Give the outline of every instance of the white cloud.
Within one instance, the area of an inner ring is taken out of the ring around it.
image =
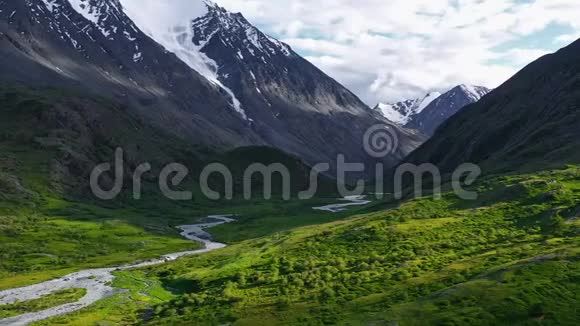
[[[516,48],[510,50],[506,52],[504,57],[508,61],[513,63],[517,65],[526,65],[547,54],[551,52],[545,50],[539,49],[522,49]]]
[[[561,44],[567,44],[579,39],[580,39],[580,31],[577,31],[579,32],[568,34],[563,34],[555,38],[554,43]]]
[[[184,25],[192,19],[204,15],[207,11],[204,2],[200,0],[120,0],[125,10],[138,26],[142,29],[147,29],[143,31],[150,35],[165,33],[177,25]]]

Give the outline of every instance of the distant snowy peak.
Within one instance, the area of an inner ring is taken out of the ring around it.
[[[434,101],[442,95],[440,92],[431,92],[424,97],[411,100],[407,100],[391,104],[379,103],[375,109],[377,109],[381,112],[383,116],[392,122],[402,126],[408,123],[413,116],[420,113],[422,111]]]
[[[391,104],[387,104],[379,103],[375,109],[379,111],[387,119],[399,125],[404,126],[412,121],[424,111],[431,106],[441,107],[440,102],[448,102],[448,99],[454,99],[458,97],[462,99],[457,103],[463,105],[466,103],[473,103],[478,101],[492,90],[485,87],[462,84],[455,87],[443,94],[438,92],[434,92],[428,93],[425,97],[412,100],[407,100]],[[447,103],[442,104],[454,107],[455,111],[462,107],[455,108],[456,104],[452,100]]]
[[[212,38],[218,38],[225,45],[236,52],[240,60],[244,61],[244,52],[248,55],[255,57],[259,57],[265,62],[270,57],[279,55],[286,56],[290,56],[293,54],[289,46],[277,40],[266,35],[248,22],[241,13],[232,13],[215,4],[212,5],[208,4],[208,13],[192,21],[193,42],[202,49],[210,42]]]
[[[400,125],[405,125],[404,120],[405,122],[406,117],[402,112],[404,111],[399,109],[398,109],[395,104],[389,104],[379,103],[376,108],[374,109],[379,111],[382,115],[390,121],[396,123]]]
[[[466,85],[462,85],[458,86],[459,90],[463,91],[468,98],[469,98],[474,102],[478,101],[484,96],[488,94],[491,90],[485,87],[480,86]]]
[[[289,46],[266,35],[253,26],[239,13],[231,13],[213,2],[208,0],[177,0],[171,5],[164,3],[153,4],[158,11],[158,17],[153,22],[149,16],[143,15],[139,4],[134,1],[121,0],[124,6],[124,11],[137,25],[139,29],[145,32],[168,51],[173,53],[191,68],[199,73],[212,83],[223,89],[231,98],[232,107],[246,120],[251,120],[247,115],[239,99],[239,92],[235,92],[225,83],[230,73],[223,69],[225,61],[229,65],[245,65],[252,61],[258,60],[260,64],[276,66],[272,59],[278,57],[289,57],[295,55]],[[248,78],[256,78],[248,73]]]
[[[406,128],[417,129],[428,135],[432,135],[441,124],[468,105],[478,101],[491,91],[483,86],[460,85],[441,95],[433,101],[417,114],[413,115],[405,126]]]

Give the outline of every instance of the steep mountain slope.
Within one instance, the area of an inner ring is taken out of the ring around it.
[[[387,119],[401,126],[405,125],[416,115],[420,113],[435,100],[441,96],[442,94],[438,92],[432,92],[427,94],[424,98],[419,98],[412,100],[407,100],[391,104],[379,103],[374,109],[379,112]]]
[[[307,190],[310,185],[310,167],[298,158],[280,150],[268,147],[243,147],[227,152],[219,152],[203,146],[192,145],[150,125],[141,119],[135,118],[128,108],[102,97],[53,89],[37,89],[18,87],[0,87],[0,194],[0,203],[7,199],[28,200],[31,194],[37,199],[42,195],[88,201],[95,199],[90,187],[90,173],[96,165],[114,160],[117,147],[123,149],[123,188],[120,196],[130,195],[132,178],[135,168],[144,163],[150,163],[151,171],[144,174],[144,183],[155,186],[161,169],[169,163],[177,162],[190,169],[185,184],[193,184],[194,189],[198,188],[200,171],[209,163],[219,162],[228,167],[234,179],[234,196],[241,198],[243,193],[244,171],[253,163],[271,164],[282,163],[290,173],[290,194],[295,197],[299,191]],[[336,193],[335,181],[318,175],[319,195]],[[223,193],[224,180],[218,174],[209,179],[211,187]],[[252,179],[256,198],[262,192],[264,179],[256,174]],[[42,191],[26,189],[30,183],[28,171],[34,174],[36,183],[43,184]],[[100,180],[105,188],[112,187],[112,175],[105,173]],[[274,177],[272,188],[276,195],[282,192],[281,181]],[[14,185],[7,188],[6,180],[15,180]]]
[[[133,116],[128,108],[101,97],[95,97],[82,93],[75,93],[52,89],[35,89],[18,87],[0,88],[0,126],[2,130],[0,138],[0,162],[1,172],[23,182],[24,187],[43,185],[38,189],[32,190],[42,195],[73,197],[79,199],[94,199],[89,186],[90,174],[95,165],[113,160],[116,147],[123,148],[124,178],[129,181],[135,167],[145,162],[151,163],[152,172],[146,174],[146,181],[155,182],[155,177],[164,165],[173,162],[179,162],[194,170],[199,170],[203,165],[204,159],[208,161],[217,154],[206,148],[193,146],[174,137],[170,134],[154,128],[144,121]],[[101,181],[108,187],[111,181],[110,175],[105,174]],[[29,181],[32,176],[35,182]]]
[[[344,153],[350,161],[370,160],[361,146],[364,133],[371,125],[385,122],[350,92],[293,52],[288,46],[266,36],[252,26],[239,14],[232,14],[208,1],[195,1],[196,9],[205,8],[189,21],[175,23],[162,40],[153,32],[149,38],[126,14],[120,0],[3,0],[0,4],[0,51],[4,59],[0,63],[0,82],[75,88],[106,96],[132,109],[134,114],[158,128],[171,132],[182,139],[223,149],[254,145],[269,145],[296,155],[310,163],[335,162],[337,154]],[[391,164],[397,162],[423,141],[422,136],[395,128],[399,137],[400,150],[384,160]]]
[[[429,104],[425,109],[416,114],[411,117],[405,127],[419,130],[431,137],[440,125],[467,105],[479,101],[482,97],[491,91],[485,87],[477,86],[459,85],[440,96]]]
[[[231,106],[218,87],[214,86],[172,54],[139,31],[135,25],[124,15],[117,0],[97,0],[75,2],[75,8],[66,0],[26,0],[22,1],[6,0],[0,3],[0,37],[2,57],[0,64],[0,82],[76,88],[102,95],[133,108],[137,114],[156,126],[173,132],[183,138],[210,141],[216,145],[246,145],[259,142],[259,137],[246,129],[240,116]],[[86,7],[82,11],[80,3]]]
[[[430,162],[435,164],[445,171],[450,171],[463,162],[471,162],[483,165],[484,171],[509,170],[524,168],[536,169],[548,166],[559,166],[565,163],[571,163],[580,161],[580,129],[578,125],[580,121],[580,64],[577,59],[580,54],[580,41],[577,41],[556,53],[545,56],[530,64],[509,80],[476,103],[469,106],[443,124],[434,137],[409,156],[407,161],[415,163]]]

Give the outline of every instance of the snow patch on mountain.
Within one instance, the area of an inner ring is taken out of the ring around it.
[[[459,86],[466,95],[474,102],[476,102],[480,100],[483,96],[487,95],[490,91],[490,90],[484,87],[479,86],[467,85],[463,84]]]
[[[110,5],[115,6],[119,4],[114,1],[109,2],[105,2],[86,0],[68,0],[71,5],[76,12],[80,14],[86,19],[93,23],[101,32],[105,37],[109,37],[112,32],[116,32],[117,27],[115,26],[106,25],[107,27],[103,26],[103,22],[107,20],[106,16],[111,8],[110,9]]]
[[[245,120],[249,120],[245,111],[233,91],[219,81],[218,71],[219,67],[216,62],[200,51],[214,34],[210,35],[204,41],[197,44],[192,43],[194,35],[191,25],[193,21],[207,15],[211,7],[215,6],[214,2],[207,0],[198,1],[188,0],[174,0],[169,3],[160,1],[154,2],[149,1],[145,2],[130,0],[121,0],[125,13],[139,28],[167,50],[173,53],[191,68],[196,71],[212,83],[225,91],[231,99],[233,108]],[[149,15],[152,11],[156,13],[156,20]],[[144,10],[143,5],[150,7]]]
[[[399,124],[404,124],[402,123],[405,119],[405,117],[402,113],[395,109],[394,105],[390,104],[379,103],[377,107],[380,111],[382,115],[390,121]]]
[[[60,7],[60,4],[56,3],[58,1],[56,0],[42,0],[47,8],[51,13],[55,10],[53,9]]]
[[[417,114],[421,112],[429,105],[435,100],[440,97],[443,93],[436,92],[432,92],[428,94],[427,94],[424,99],[420,101],[419,105],[414,109],[412,110],[412,114]]]
[[[421,112],[434,101],[442,95],[440,92],[430,92],[425,97],[412,100],[408,100],[390,104],[379,103],[376,108],[380,111],[383,116],[392,122],[402,126],[408,123],[413,116]]]
[[[97,11],[96,8],[90,5],[89,0],[68,0],[71,5],[75,11],[76,11],[88,20],[96,24],[98,24],[100,12]]]

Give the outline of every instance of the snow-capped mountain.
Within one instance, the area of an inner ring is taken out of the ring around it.
[[[0,0],[0,82],[70,88],[99,94],[125,106],[138,117],[183,139],[220,148],[229,148],[248,145],[269,145],[296,155],[310,163],[333,162],[338,154],[345,154],[349,161],[364,162],[370,159],[361,146],[367,128],[385,120],[348,90],[297,54],[287,45],[268,36],[252,25],[239,13],[231,13],[207,0],[174,0],[179,6],[164,2],[157,13],[160,17],[148,17],[139,10],[138,1],[112,0]],[[394,127],[399,135],[400,146],[398,152],[384,160],[389,163],[395,163],[420,144],[424,138],[415,132]],[[184,10],[183,4],[190,6],[190,10]]]
[[[130,108],[140,117],[157,127],[171,131],[180,137],[219,146],[239,146],[265,143],[260,136],[247,127],[247,123],[233,105],[231,98],[219,88],[142,32],[132,20],[125,15],[121,2],[117,0],[1,0],[0,5],[0,50],[3,58],[0,62],[0,79],[6,83],[16,82],[38,86],[56,86],[79,89],[107,97]]]
[[[241,13],[231,13],[216,5],[208,4],[208,13],[196,19],[191,24],[194,44],[204,54],[214,62],[219,81],[233,92],[240,101],[255,129],[261,134],[274,135],[282,142],[297,135],[301,142],[286,147],[298,153],[314,149],[313,156],[323,154],[334,158],[345,149],[349,152],[360,152],[356,160],[363,160],[369,156],[360,148],[365,132],[370,126],[381,122],[373,111],[351,92],[293,51],[289,46],[263,33],[244,18]],[[412,149],[419,139],[412,131],[410,135],[401,134],[403,140],[400,155]],[[410,131],[398,129],[404,134]],[[330,137],[321,135],[322,130]]]
[[[479,101],[484,96],[492,90],[481,86],[459,85],[439,97],[432,102],[423,110],[419,113],[411,117],[411,118],[405,126],[407,128],[417,129],[429,136],[433,135],[437,128],[443,123],[462,109],[468,105]]]
[[[392,104],[387,104],[379,103],[374,110],[380,112],[386,119],[406,128],[416,129],[427,135],[432,135],[436,128],[446,120],[467,105],[478,101],[485,95],[491,91],[485,87],[468,85],[460,85],[443,94],[436,92],[428,93],[425,97],[417,99],[403,101]]]
[[[220,8],[209,0],[193,1],[187,1],[188,10],[181,12],[176,12],[180,7],[162,6],[163,12],[160,13],[162,17],[168,16],[162,20],[156,19],[154,24],[151,24],[152,19],[141,14],[138,2],[120,0],[125,6],[124,12],[147,34],[168,51],[173,53],[192,69],[204,76],[208,81],[222,89],[230,98],[231,104],[244,120],[249,120],[240,102],[232,91],[220,82],[218,75],[218,67],[216,63],[201,51],[213,33],[205,35],[206,30],[195,29],[196,21],[204,19],[212,8]]]
[[[491,89],[482,86],[478,86],[468,85],[463,84],[458,86],[460,88],[456,88],[452,89],[452,91],[456,91],[464,93],[471,101],[476,102],[478,101],[484,96],[491,92]]]
[[[438,92],[432,92],[421,98],[411,100],[407,100],[391,104],[379,103],[375,108],[375,110],[379,110],[384,117],[393,122],[401,126],[403,126],[408,123],[413,116],[419,113],[424,109],[442,94]]]

